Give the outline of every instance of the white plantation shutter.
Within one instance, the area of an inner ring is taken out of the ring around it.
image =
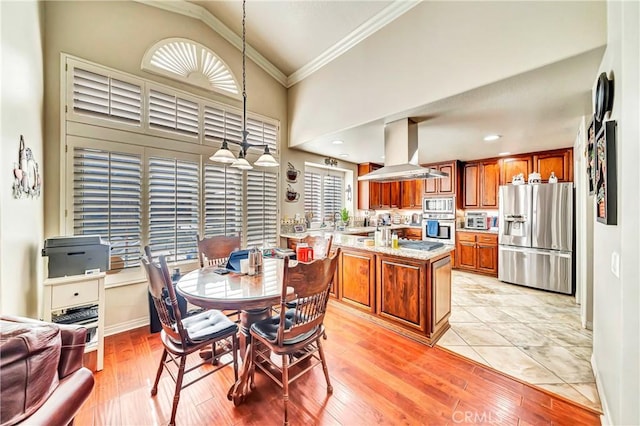
[[[272,155],[277,155],[277,128],[275,125],[263,122],[252,118],[247,118],[247,129],[249,133],[247,140],[252,144],[264,144],[268,145]],[[258,148],[254,148],[255,151]]]
[[[315,221],[333,221],[335,218],[335,213],[339,213],[343,206],[344,182],[344,173],[336,170],[329,170],[306,166],[305,171],[305,212],[312,212]]]
[[[164,254],[169,262],[179,261],[197,258],[197,236],[199,224],[199,163],[175,159],[152,157],[149,160],[149,244],[154,256]]]
[[[242,117],[238,114],[207,105],[204,109],[203,123],[205,139],[213,139],[217,140],[226,139],[238,142],[242,141]],[[235,151],[232,144],[230,148]]]
[[[150,88],[149,93],[149,127],[161,130],[170,130],[189,135],[198,135],[199,131],[199,107],[198,103],[154,90]]]
[[[141,208],[142,198],[141,181],[142,171],[140,155],[109,152],[99,150],[75,147],[74,151],[73,196],[73,217],[74,235],[83,235],[98,234],[111,243],[111,255],[122,257],[125,268],[139,265],[141,243]]]
[[[319,173],[313,172],[308,167],[305,171],[305,206],[305,213],[313,213],[313,221],[322,221],[322,177]]]
[[[85,70],[78,67],[73,67],[73,109],[76,113],[109,119],[115,121],[140,124],[141,120],[142,93],[141,86],[123,81],[119,79]]]
[[[344,177],[332,175],[324,176],[323,195],[323,212],[326,217],[331,217],[331,221],[335,218],[335,214],[341,211],[343,203],[343,185]]]
[[[205,214],[205,238],[217,235],[242,236],[243,212],[243,197],[242,174],[240,170],[222,165],[205,164],[204,168]]]
[[[268,244],[277,245],[277,173],[257,170],[247,170],[247,246],[263,246]]]

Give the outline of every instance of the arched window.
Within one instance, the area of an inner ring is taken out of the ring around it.
[[[235,98],[239,98],[239,87],[236,79],[227,66],[216,54],[206,47],[196,42],[181,38],[169,38],[158,42],[148,49],[143,58],[141,68],[147,71],[210,90]]]

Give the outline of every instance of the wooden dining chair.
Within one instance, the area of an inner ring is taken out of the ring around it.
[[[220,235],[201,239],[198,235],[198,248],[200,264],[201,267],[210,266],[216,266],[224,269],[229,258],[230,253],[241,248],[241,240],[240,236],[230,236]],[[236,310],[225,310],[224,313],[233,319],[236,323],[240,323],[240,311]]]
[[[175,418],[181,390],[228,365],[233,364],[235,381],[238,377],[238,364],[237,357],[238,341],[237,336],[238,326],[219,310],[209,310],[201,312],[183,319],[179,308],[175,290],[172,284],[168,267],[164,256],[159,256],[159,265],[151,262],[150,251],[148,246],[144,248],[147,256],[142,258],[142,263],[147,274],[149,285],[149,291],[158,314],[162,327],[160,337],[164,347],[163,352],[151,392],[152,397],[156,395],[159,381],[165,368],[175,383],[175,389],[171,414],[169,425],[175,425]],[[186,368],[187,356],[208,346],[212,346],[213,357]],[[203,372],[205,373],[183,384],[184,376],[189,373]],[[170,312],[163,296],[163,290],[168,293],[172,312]],[[220,358],[227,354],[231,354],[231,360],[223,363],[219,362]],[[200,369],[204,364],[217,364],[211,369]],[[216,353],[216,343],[226,341],[224,345],[220,345]]]
[[[228,260],[230,253],[241,248],[241,240],[240,236],[230,236],[221,235],[201,239],[198,235],[198,248],[200,264],[201,267],[210,266],[215,266],[224,267]]]
[[[254,384],[255,367],[260,369],[283,388],[284,416],[284,424],[288,425],[289,384],[317,365],[322,364],[329,394],[333,392],[322,344],[322,338],[324,331],[323,323],[331,286],[337,266],[340,247],[333,256],[314,260],[308,263],[296,262],[295,266],[289,266],[288,257],[284,261],[284,268],[281,301],[279,314],[253,324],[250,330],[252,340],[250,356],[252,360],[251,383]],[[292,287],[297,302],[294,308],[287,309],[288,287]],[[289,370],[301,363],[300,369],[292,378],[289,374]],[[281,356],[281,363],[274,362],[271,358],[271,353]],[[272,372],[275,370],[279,371],[280,377]]]

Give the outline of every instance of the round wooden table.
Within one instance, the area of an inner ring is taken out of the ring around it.
[[[218,267],[210,266],[195,270],[186,274],[180,278],[176,285],[177,292],[192,304],[207,309],[230,310],[241,310],[240,323],[241,356],[243,360],[242,370],[238,380],[230,389],[227,396],[236,406],[245,399],[250,390],[249,376],[252,359],[246,359],[250,353],[250,327],[255,322],[269,317],[271,313],[271,307],[280,303],[282,292],[283,269],[284,261],[280,259],[264,258],[261,274],[251,276],[232,272],[222,275],[214,272]],[[293,298],[293,289],[288,286],[287,291],[288,296]]]

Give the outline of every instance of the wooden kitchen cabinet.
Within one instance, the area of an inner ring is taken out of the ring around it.
[[[465,209],[470,208],[485,208],[494,209],[498,207],[499,171],[499,164],[497,160],[484,160],[486,161],[470,162],[466,163],[463,168],[463,206]]]
[[[420,228],[405,228],[403,237],[408,239],[411,240],[422,240],[422,229]]]
[[[534,171],[533,168],[533,160],[531,154],[528,154],[501,159],[500,176],[500,184],[503,185],[511,183],[514,176],[515,176],[523,172],[525,184],[527,182],[529,174]]]
[[[540,173],[542,182],[548,182],[549,176],[553,171],[559,182],[573,182],[573,148],[566,149],[550,151],[535,153],[532,158],[533,166],[533,170]]]
[[[381,208],[381,182],[358,181],[358,209],[364,210]],[[382,167],[381,165],[373,163],[364,163],[358,165],[358,177],[369,173]]]
[[[573,182],[573,148],[568,148],[556,150],[535,152],[502,159],[500,170],[500,185],[510,184],[514,176],[523,172],[525,183],[527,182],[529,174],[533,172],[540,172],[542,183],[547,182],[552,171],[554,172],[559,182]]]
[[[370,208],[399,208],[401,203],[401,190],[400,181],[393,182],[386,182],[378,183],[380,186],[380,205],[375,207],[373,206]]]
[[[424,180],[420,179],[421,180],[416,180],[402,181],[400,184],[401,188],[401,197],[400,208],[422,209],[423,186]]]
[[[377,312],[380,316],[422,331],[426,331],[426,296],[424,292],[427,288],[422,284],[426,282],[425,267],[425,262],[397,258],[389,256],[379,255],[377,265],[378,286],[377,291]]]
[[[432,307],[429,325],[429,330],[431,334],[436,335],[444,331],[449,327],[448,320],[451,313],[451,277],[452,261],[450,257],[446,257],[430,264],[431,270],[431,284],[428,289],[429,293],[427,298],[430,302],[426,302]]]
[[[497,234],[486,233],[462,232],[458,231],[456,235],[457,268],[494,276],[497,276],[498,270],[498,238]]]
[[[354,306],[371,312],[375,312],[375,282],[376,274],[375,255],[373,252],[361,251],[345,251],[341,252],[339,263],[339,291],[341,300]]]
[[[422,166],[436,169],[441,172],[449,174],[447,178],[433,178],[424,180],[424,195],[431,196],[447,195],[448,196],[455,196],[457,192],[457,185],[458,181],[457,172],[458,170],[457,161],[450,161],[445,163],[423,164]]]

